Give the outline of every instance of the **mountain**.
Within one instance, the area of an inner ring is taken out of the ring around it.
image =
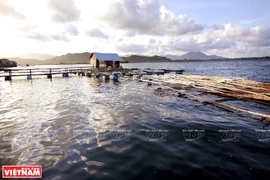
[[[8,59],[11,59],[9,60],[16,61],[18,65],[20,65],[25,66],[26,64],[33,65],[39,65],[46,64],[46,61],[39,60],[35,59],[27,59],[16,57],[12,57]]]
[[[55,57],[55,56],[50,54],[44,53],[16,53],[18,54],[13,54],[13,57],[19,57],[23,59],[32,59],[41,60],[45,60],[50,59]]]
[[[47,60],[46,59],[46,64],[85,64],[90,63],[89,58],[91,54],[92,53],[85,52],[83,53],[75,53],[73,54],[69,53],[61,56],[57,56],[51,59]]]
[[[9,58],[10,60],[15,61],[16,61],[18,65],[23,65],[23,66],[27,64],[32,65],[57,64],[82,64],[89,63],[89,61],[90,53],[86,52],[84,53],[77,53],[73,54],[69,53],[61,56],[56,56],[56,57],[45,60],[35,59],[28,58],[14,57]]]
[[[82,53],[73,53],[75,54],[69,53],[61,56],[57,56],[53,58],[45,60],[34,59],[28,58],[21,58],[17,57],[9,58],[11,60],[16,61],[18,65],[27,65],[25,64],[33,65],[37,65],[52,64],[50,65],[57,64],[89,64],[89,58],[91,54],[92,53],[86,52]],[[123,60],[131,63],[136,62],[169,62],[173,61],[172,59],[177,60],[175,59],[182,60],[192,60],[190,59],[195,60],[201,59],[199,60],[212,59],[220,59],[224,57],[222,57],[214,55],[209,56],[203,53],[199,52],[190,52],[181,56],[167,55],[167,57],[160,56],[154,55],[156,56],[151,56],[133,55],[122,57]]]
[[[181,56],[173,55],[167,55],[165,56],[174,60],[178,60],[182,59],[189,60],[202,60],[217,59],[223,59],[225,58],[220,56],[214,55],[207,55],[203,53],[198,51],[199,52],[189,52]]]
[[[181,59],[181,56],[168,54],[164,56],[168,58],[170,59],[175,60]]]
[[[171,62],[172,60],[166,57],[160,56],[146,56],[136,55],[132,55],[127,57],[123,57],[121,58],[125,61],[128,61],[129,63],[140,62]]]

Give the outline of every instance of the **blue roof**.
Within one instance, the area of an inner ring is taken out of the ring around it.
[[[99,53],[93,52],[90,57],[90,59],[93,55],[94,54],[99,61],[123,61],[122,59],[118,54],[114,53]]]

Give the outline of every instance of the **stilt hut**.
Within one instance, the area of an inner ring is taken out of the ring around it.
[[[120,66],[120,62],[122,62],[123,61],[121,57],[118,54],[114,53],[95,53],[95,52],[90,55],[90,64],[95,68],[101,68],[103,67],[107,69],[109,68],[118,69]],[[103,65],[100,64],[103,63]]]

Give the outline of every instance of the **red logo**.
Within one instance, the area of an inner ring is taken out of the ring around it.
[[[2,177],[5,178],[42,178],[42,166],[11,166],[7,165],[2,167]]]

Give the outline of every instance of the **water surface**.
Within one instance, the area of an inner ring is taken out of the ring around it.
[[[229,112],[211,105],[207,105],[185,98],[179,98],[175,93],[165,94],[155,91],[155,87],[149,87],[130,78],[121,78],[119,82],[107,81],[100,81],[92,78],[73,76],[69,78],[55,77],[51,81],[43,77],[34,78],[30,81],[23,79],[15,79],[11,82],[0,80],[0,165],[24,164],[31,165],[43,165],[43,179],[178,179],[182,178],[237,179],[269,179],[270,171],[269,151],[270,141],[259,141],[254,130],[269,130],[269,126],[240,114]],[[124,64],[124,67],[145,67],[162,68],[185,69],[187,74],[215,75],[220,76],[242,77],[264,82],[270,82],[270,61],[226,61],[221,62],[204,62]],[[240,131],[240,138],[233,141],[223,141],[220,130],[233,130]],[[243,107],[270,114],[270,108],[258,104],[242,102],[236,102]],[[204,136],[197,140],[188,141],[184,130],[203,131]],[[162,140],[158,139],[162,133],[164,136]],[[156,135],[152,136],[153,131]]]

